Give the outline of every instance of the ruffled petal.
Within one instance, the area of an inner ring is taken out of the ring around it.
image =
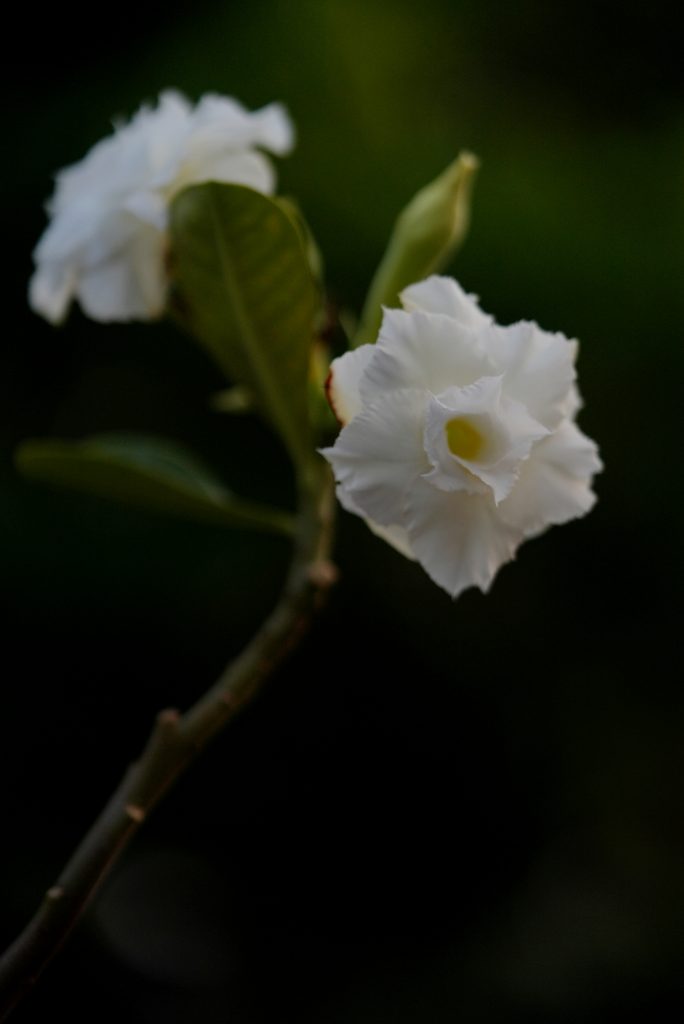
[[[73,268],[67,264],[47,262],[38,267],[31,278],[29,284],[29,304],[32,310],[42,316],[52,324],[57,325],[64,320],[75,291],[77,283],[77,276]]]
[[[45,261],[69,260],[82,248],[87,245],[98,230],[103,218],[108,214],[108,208],[96,199],[85,196],[72,205],[68,212],[58,213],[46,229],[34,250],[34,260],[38,263]]]
[[[510,495],[499,505],[498,512],[505,521],[529,537],[541,533],[550,525],[563,523],[586,514],[594,505],[596,497],[591,488],[592,476],[603,468],[595,443],[583,434],[574,423],[567,421],[561,424],[553,434],[539,442],[533,449],[530,458],[522,464],[519,478]]]
[[[478,586],[484,593],[488,590],[498,569],[506,562],[514,558],[516,549],[522,538],[521,533],[502,521],[492,499],[485,496],[471,495],[461,492],[446,492],[438,490],[423,480],[417,480],[407,494],[404,507],[404,524],[407,530],[411,547],[418,560],[431,578],[454,598],[470,586]]]
[[[362,404],[360,392],[361,379],[375,351],[374,345],[363,345],[356,349],[348,351],[332,362],[326,383],[326,392],[329,403],[339,423],[343,426],[361,411]]]
[[[293,123],[285,107],[279,103],[272,103],[252,113],[252,117],[255,128],[255,136],[254,143],[279,156],[286,155],[292,150],[295,142],[295,131]]]
[[[422,388],[436,394],[453,385],[460,386],[471,384],[481,377],[495,373],[476,332],[455,323],[453,319],[443,315],[418,312],[409,313],[397,310],[385,310],[379,338],[375,346],[375,353],[361,381],[360,389],[363,402],[373,401],[378,395],[408,388]]]
[[[159,231],[165,230],[168,223],[168,206],[163,196],[157,192],[149,189],[142,189],[130,194],[122,203],[122,209],[127,213],[131,214],[144,223],[153,226]]]
[[[366,523],[373,533],[381,539],[388,543],[403,556],[412,561],[417,561],[416,556],[411,549],[408,533],[403,527],[395,524],[384,527],[370,519],[366,519]]]
[[[477,296],[466,293],[453,278],[434,275],[425,280],[404,289],[400,295],[400,299],[404,308],[408,312],[419,311],[449,316],[464,326],[475,329],[485,327],[493,323],[493,318],[480,310]]]
[[[574,382],[570,387],[566,396],[561,404],[562,418],[573,420],[584,405],[578,389]]]
[[[163,236],[151,228],[142,228],[124,251],[109,261],[85,270],[81,275],[77,290],[77,297],[85,313],[92,318],[103,322],[124,321],[135,319],[148,319],[161,315],[165,306],[166,289],[163,267]]]
[[[140,187],[164,185],[171,181],[175,175],[186,146],[192,123],[192,106],[184,95],[174,90],[168,90],[161,94],[157,108],[143,106],[130,122],[117,125],[115,140],[118,146],[116,168],[119,179],[117,188],[129,191]]]
[[[115,204],[128,193],[155,183],[166,184],[175,174],[178,159],[185,142],[190,122],[190,104],[182,94],[172,91],[163,92],[156,109],[144,104],[129,122],[116,122],[113,134],[99,141],[80,162],[60,171],[57,176],[57,187],[50,205],[52,213],[68,210],[84,196]]]
[[[199,159],[191,158],[185,161],[174,180],[170,195],[174,195],[184,187],[209,181],[213,181],[243,185],[266,194],[272,194],[275,188],[276,181],[274,169],[269,160],[259,152],[247,150],[231,150]]]
[[[390,526],[400,521],[404,493],[417,476],[430,468],[423,447],[423,417],[426,400],[425,392],[415,390],[408,390],[383,397],[357,414],[342,430],[333,447],[324,449],[320,452],[331,463],[337,481],[365,517],[371,518],[383,526]]]
[[[235,99],[214,94],[207,94],[202,97],[192,117],[192,132],[191,147],[206,151],[259,146],[281,156],[290,151],[294,143],[294,127],[283,104],[273,103],[252,113]]]
[[[184,186],[211,180],[241,184],[270,195],[275,189],[275,174],[270,160],[257,147],[283,154],[291,148],[294,132],[284,107],[276,103],[252,113],[230,98],[208,94],[194,108],[182,94],[170,90],[162,93],[156,106],[143,105],[128,122],[115,123],[113,134],[95,144],[81,161],[58,172],[54,194],[47,206],[52,221],[34,251],[37,270],[30,285],[31,307],[56,323],[65,315],[70,299],[76,294],[87,314],[100,321],[142,319],[159,314],[166,292],[163,261],[150,267],[141,256],[163,260],[163,244],[147,235],[148,227],[160,235],[167,229],[169,200]]]
[[[139,291],[136,279],[129,261],[123,256],[89,269],[81,275],[78,287],[77,297],[85,314],[94,319],[103,322],[125,321],[145,317],[146,308]]]
[[[548,428],[554,428],[561,422],[571,401],[576,374],[574,364],[577,353],[577,342],[569,340],[562,334],[542,331],[534,322],[522,321],[508,327],[495,326],[488,330],[483,343],[496,368],[496,372],[505,374],[505,394],[525,405],[531,415]]]
[[[382,526],[374,521],[364,516],[361,510],[347,493],[342,485],[338,485],[337,492],[338,499],[345,510],[364,519],[367,525],[374,534],[389,544],[402,555],[411,561],[415,561],[416,557],[411,549],[407,531],[399,525]]]
[[[426,479],[441,490],[463,490],[473,494],[490,490],[497,504],[506,498],[516,482],[522,462],[528,457],[534,443],[548,434],[548,430],[530,416],[523,405],[502,395],[502,377],[486,377],[464,388],[450,388],[437,397],[431,397],[426,413],[425,448],[433,469]],[[457,430],[466,431],[468,442],[463,450],[454,450],[447,438],[446,428],[449,423],[456,424]]]

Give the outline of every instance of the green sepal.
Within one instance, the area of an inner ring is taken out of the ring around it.
[[[15,462],[20,472],[29,479],[75,489],[122,503],[207,524],[292,535],[295,521],[289,513],[238,498],[184,446],[155,437],[124,434],[102,434],[79,440],[29,440],[22,443],[15,453]]]

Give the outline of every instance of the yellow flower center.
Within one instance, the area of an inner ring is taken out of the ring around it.
[[[482,435],[474,425],[466,419],[459,417],[455,417],[448,421],[445,426],[448,448],[455,456],[465,460],[472,460],[476,459],[484,444],[484,439]]]

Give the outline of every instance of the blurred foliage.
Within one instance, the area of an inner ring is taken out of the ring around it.
[[[481,159],[470,235],[452,270],[502,323],[528,317],[580,339],[581,426],[599,441],[606,466],[591,516],[526,545],[486,598],[471,592],[454,605],[419,572],[348,516],[340,519],[341,584],[315,634],[258,704],[242,717],[152,820],[69,949],[15,1019],[30,1023],[66,1007],[71,1019],[158,1021],[439,1024],[457,1020],[537,1024],[677,1019],[684,1011],[681,940],[684,918],[683,703],[676,633],[681,609],[680,384],[683,375],[684,71],[672,5],[526,0],[509,7],[486,0],[254,0],[250,5],[198,0],[192,7],[122,4],[85,48],[75,15],[47,14],[41,31],[54,47],[51,65],[26,56],[6,65],[12,159],[5,162],[5,251],[17,254],[5,271],[5,338],[0,376],[4,422],[0,520],[7,633],[3,761],[10,840],[5,843],[3,935],[13,935],[139,746],[157,707],[191,700],[240,646],[274,598],[288,555],[283,540],[198,527],[30,486],[15,476],[11,449],[27,436],[75,437],[114,430],[161,434],[191,444],[245,497],[287,507],[293,489],[285,456],[252,416],[222,417],[209,407],[221,375],[169,325],[100,328],[75,313],[59,333],[28,314],[24,294],[51,174],[101,137],[111,114],[127,115],[165,86],[233,94],[252,107],[281,98],[299,126],[298,149],[281,167],[282,190],[298,199],[322,253],[333,308],[357,314],[395,216],[409,198],[466,146]]]
[[[264,530],[290,536],[294,533],[295,517],[280,510],[242,501],[224,487],[222,483],[184,447],[154,437],[114,433],[94,436],[78,441],[32,440],[23,442],[16,451],[15,465],[26,478],[82,491],[134,506],[195,521],[234,528]]]

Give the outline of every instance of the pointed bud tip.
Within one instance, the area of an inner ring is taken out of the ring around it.
[[[480,161],[474,154],[468,151],[462,151],[432,184],[446,183],[452,192],[461,192],[465,187],[469,190],[473,180],[480,166]]]
[[[476,155],[469,151],[462,151],[457,158],[457,163],[459,163],[463,170],[474,172],[479,169],[480,161]]]

